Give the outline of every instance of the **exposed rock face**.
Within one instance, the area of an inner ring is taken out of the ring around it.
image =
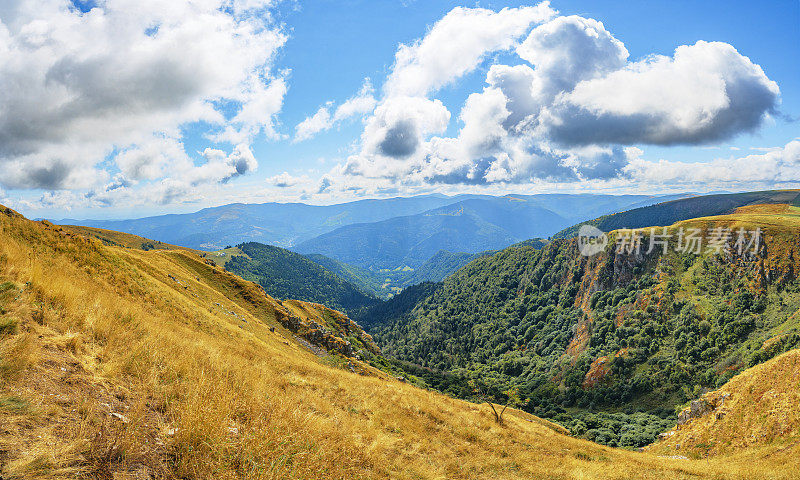
[[[713,412],[714,412],[718,419],[724,417],[724,412],[718,411],[724,404],[726,399],[729,397],[729,394],[724,394],[717,397],[705,397],[691,402],[689,407],[680,412],[678,416],[678,425],[682,425],[696,418],[702,417]]]
[[[288,308],[283,314],[276,317],[281,324],[292,332],[314,345],[322,348],[331,353],[335,352],[348,357],[354,357],[358,350],[362,348],[378,355],[380,350],[369,335],[364,332],[359,326],[342,313],[327,308],[321,305],[295,301],[287,301],[286,306],[290,304],[304,305],[309,316],[305,318],[289,313]],[[360,342],[360,345],[354,345],[346,339],[348,335],[356,337],[356,343]]]

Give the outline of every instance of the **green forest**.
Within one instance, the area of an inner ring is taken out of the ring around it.
[[[246,279],[260,284],[269,295],[282,300],[290,298],[324,304],[329,307],[351,314],[366,306],[376,303],[376,298],[362,291],[332,272],[304,256],[281,248],[254,242],[236,245],[242,254],[232,256],[225,264],[226,269]]]

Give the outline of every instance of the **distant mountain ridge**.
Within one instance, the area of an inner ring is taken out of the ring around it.
[[[399,217],[380,222],[359,224],[344,227],[293,247],[298,253],[319,253],[367,269],[391,269],[399,266],[418,267],[440,250],[461,251],[471,253],[502,248],[516,239],[500,227],[489,223],[473,212],[445,212],[434,214],[428,212],[419,215]]]
[[[491,196],[487,195],[462,195],[450,196],[435,194],[381,199],[370,199],[325,206],[319,206],[296,203],[232,204],[202,209],[194,213],[161,215],[134,219],[112,220],[80,220],[70,219],[52,220],[54,224],[87,226],[128,233],[163,242],[198,249],[212,251],[231,245],[252,241],[284,247],[291,247],[347,225],[378,222],[402,216],[416,215],[467,200],[524,199],[570,220],[565,226],[612,212],[632,208],[633,203],[661,201],[662,197],[647,195],[582,195],[556,194]]]
[[[135,234],[143,237],[192,248],[213,251],[227,246],[250,241],[287,247],[335,229],[341,226],[356,223],[379,221],[402,215],[411,215],[456,202],[462,199],[479,197],[475,195],[467,195],[450,197],[442,195],[424,195],[420,196],[362,200],[326,206],[319,206],[297,203],[232,204],[202,209],[195,213],[183,214],[172,214],[124,220],[76,220],[72,219],[52,220],[55,224],[87,226]]]
[[[404,266],[417,268],[441,250],[471,254],[500,249],[531,238],[546,238],[580,219],[617,211],[631,205],[651,204],[660,201],[661,197],[637,195],[580,195],[544,194],[540,195],[508,195],[501,197],[469,198],[418,214],[393,218],[378,222],[347,225],[292,247],[295,251],[306,254],[316,253],[367,269],[383,269]]]

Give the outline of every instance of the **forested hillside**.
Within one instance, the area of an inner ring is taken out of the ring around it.
[[[342,262],[338,260],[319,254],[307,254],[305,257],[352,284],[360,290],[377,298],[388,298],[394,292],[390,285],[386,285],[386,275]]]
[[[488,253],[455,253],[444,250],[441,250],[422,265],[410,273],[403,281],[402,287],[419,284],[425,282],[438,282],[443,280],[456,271],[465,265]]]
[[[240,254],[233,253],[225,264],[225,268],[241,277],[259,283],[270,296],[281,299],[293,298],[323,304],[335,309],[347,312],[352,312],[376,302],[376,298],[360,290],[342,278],[302,255],[277,247],[251,242],[237,245]]]
[[[368,270],[354,265],[348,264],[320,254],[309,254],[304,256],[344,279],[362,291],[382,299],[387,299],[400,292],[405,288],[425,282],[436,282],[441,281],[471,261],[487,253],[470,254],[461,252],[457,253],[441,250],[421,265],[413,269],[408,267],[389,269]]]
[[[639,431],[640,437],[624,436],[619,423],[638,423],[635,418],[586,421],[585,411],[646,411],[671,419],[674,407],[726,382],[737,372],[798,345],[800,299],[798,233],[800,208],[776,205],[739,210],[736,214],[688,221],[672,226],[671,233],[690,228],[762,229],[762,238],[755,253],[737,253],[734,234],[719,253],[703,248],[699,254],[675,251],[675,242],[664,254],[659,247],[648,253],[648,230],[643,231],[642,251],[615,253],[614,239],[631,232],[617,232],[604,252],[590,258],[579,254],[576,240],[557,240],[539,250],[526,246],[513,247],[470,263],[398,318],[367,323],[386,354],[430,368],[461,375],[500,401],[517,398],[526,410],[561,421],[575,432],[605,443],[639,446],[653,439],[656,431]],[[564,409],[578,407],[585,412],[568,414]]]

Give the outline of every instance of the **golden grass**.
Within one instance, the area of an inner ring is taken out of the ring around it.
[[[749,369],[734,377],[719,390],[706,394],[703,398],[709,401],[725,398],[720,407],[713,413],[694,419],[672,431],[670,437],[650,447],[654,452],[682,452],[696,456],[716,455],[738,451],[749,448],[764,448],[778,452],[789,452],[800,453],[800,363],[800,350],[792,350],[762,364]]]
[[[584,479],[795,478],[797,455],[746,450],[748,457],[726,457],[701,461],[668,459],[649,454],[614,449],[569,437],[550,424],[520,412],[510,412],[503,427],[495,423],[487,407],[446,397],[382,376],[363,376],[329,366],[296,343],[274,320],[284,306],[253,286],[185,251],[143,251],[104,245],[98,240],[69,236],[58,228],[31,222],[0,209],[0,282],[11,281],[15,286],[0,296],[5,318],[15,318],[16,328],[0,337],[0,399],[15,399],[0,405],[0,474],[5,478],[149,478],[230,479],[308,478],[499,479],[513,478]]]
[[[64,225],[59,227],[69,234],[84,236],[101,240],[104,244],[139,249],[148,249],[177,250],[194,251],[191,249],[187,248],[150,240],[136,235],[120,232],[85,226]]]
[[[712,223],[729,226],[733,228],[754,228],[759,227],[765,230],[776,231],[791,231],[796,232],[800,225],[800,207],[783,204],[759,204],[740,207],[733,214],[701,217],[676,223],[675,226],[693,226],[697,224],[703,224]]]

